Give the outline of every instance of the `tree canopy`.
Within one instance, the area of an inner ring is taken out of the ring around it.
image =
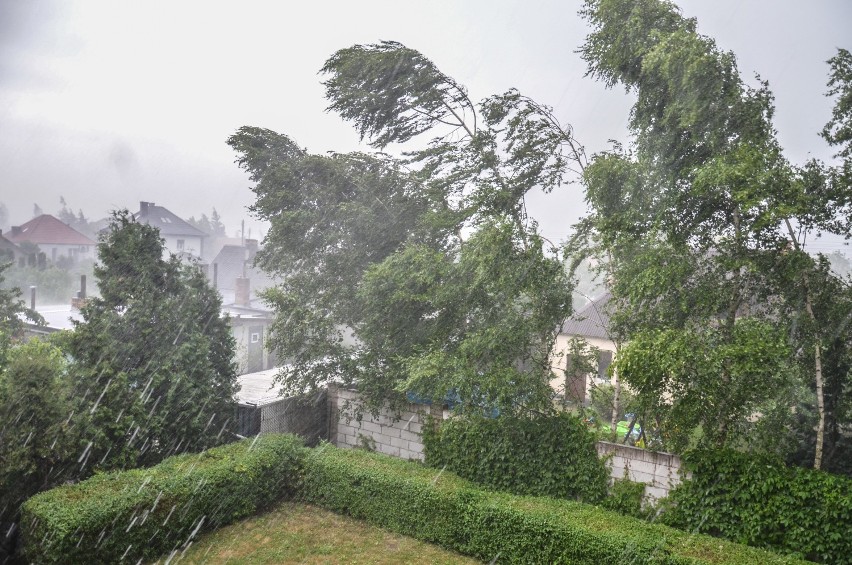
[[[550,357],[558,323],[571,312],[571,287],[556,247],[543,239],[526,213],[524,199],[529,190],[554,190],[585,164],[582,150],[569,127],[562,126],[549,109],[513,90],[473,103],[464,87],[446,75],[422,54],[393,41],[340,49],[323,66],[329,108],[354,124],[363,139],[376,149],[402,143],[404,158],[394,158],[382,153],[311,154],[287,136],[257,127],[243,127],[228,140],[254,184],[257,199],[252,212],[272,225],[257,260],[262,267],[281,276],[284,282],[264,295],[277,311],[273,339],[280,358],[293,361],[280,374],[287,391],[295,393],[316,389],[331,380],[357,386],[372,404],[410,392],[428,398],[459,397],[463,408],[495,404],[509,411],[524,407],[550,407]],[[433,135],[426,144],[417,144],[426,133]]]
[[[610,86],[622,85],[637,98],[630,115],[631,144],[595,155],[584,175],[591,214],[581,222],[575,242],[605,259],[618,311],[614,318],[615,332],[629,342],[615,368],[645,400],[646,417],[678,436],[669,438],[670,446],[683,446],[699,429],[705,439],[718,444],[741,440],[756,413],[770,414],[778,405],[789,411],[792,368],[798,366],[822,403],[822,346],[834,328],[823,325],[814,309],[818,298],[817,279],[823,272],[801,246],[806,235],[824,231],[848,235],[851,223],[848,163],[832,168],[814,160],[796,167],[785,159],[772,128],[773,100],[768,84],[758,78],[753,85],[741,79],[734,54],[720,50],[712,39],[698,33],[695,20],[684,18],[672,3],[661,0],[588,0],[582,12],[593,28],[581,50],[590,75]],[[848,54],[841,51],[831,62],[830,94],[840,97],[832,121],[822,133],[829,142],[843,145],[848,112]],[[792,326],[781,329],[782,320],[802,320],[805,315],[812,331],[806,335]],[[810,363],[798,364],[794,359],[810,357]],[[818,446],[823,424],[816,424]]]

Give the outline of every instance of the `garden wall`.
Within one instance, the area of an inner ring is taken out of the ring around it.
[[[448,418],[449,412],[441,407],[422,404],[409,404],[398,415],[386,407],[375,417],[365,410],[360,420],[355,417],[356,408],[361,406],[361,401],[356,391],[329,385],[328,392],[329,442],[341,448],[366,447],[375,451],[404,459],[424,460],[424,451],[421,434],[429,414],[438,419]]]
[[[597,445],[597,452],[602,458],[609,457],[606,461],[613,479],[627,478],[632,481],[646,484],[645,497],[654,500],[667,496],[670,490],[681,482],[681,460],[677,455],[663,452],[655,452],[631,446],[599,441]]]
[[[375,417],[365,411],[360,421],[354,416],[356,407],[361,404],[357,391],[330,385],[328,391],[328,418],[329,440],[333,445],[344,448],[365,447],[375,451],[404,459],[424,460],[424,454],[421,434],[427,418],[430,414],[437,419],[447,419],[451,413],[443,407],[410,403],[403,411],[396,415],[387,407]],[[601,457],[610,456],[607,462],[612,479],[626,478],[646,484],[645,497],[655,500],[668,495],[669,491],[681,481],[679,456],[670,453],[654,452],[634,447],[599,441],[596,448]]]

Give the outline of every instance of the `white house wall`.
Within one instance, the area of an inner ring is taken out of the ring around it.
[[[551,381],[551,387],[560,394],[564,393],[565,383],[565,377],[566,357],[570,341],[573,339],[583,339],[588,345],[601,351],[610,351],[613,355],[613,361],[615,357],[616,346],[613,340],[594,337],[573,336],[561,334],[557,336],[554,352],[551,358],[551,365],[554,377]],[[598,384],[603,384],[608,381],[597,378],[597,372],[589,376]],[[586,398],[588,399],[589,391],[588,381],[586,387]]]

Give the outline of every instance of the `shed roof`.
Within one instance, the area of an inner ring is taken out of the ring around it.
[[[236,400],[238,404],[249,405],[262,405],[271,403],[281,399],[280,392],[283,385],[274,382],[279,369],[277,368],[241,375],[238,378],[240,389],[236,395]]]

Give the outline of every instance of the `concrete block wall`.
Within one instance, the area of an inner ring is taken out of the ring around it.
[[[360,422],[354,417],[355,409],[360,403],[357,392],[331,385],[328,390],[328,419],[329,441],[336,446],[345,448],[364,447],[399,458],[424,460],[422,430],[428,416],[441,420],[449,418],[451,413],[442,407],[411,404],[397,416],[388,409],[382,410],[376,419],[365,411]],[[646,484],[645,495],[652,502],[663,497],[682,480],[681,471],[681,461],[677,455],[606,442],[597,442],[597,451],[600,457],[605,458],[613,479],[627,478]]]
[[[597,443],[597,450],[600,457],[605,458],[613,479],[627,478],[635,482],[646,483],[645,494],[646,498],[653,502],[668,495],[669,491],[680,483],[683,478],[681,474],[681,460],[677,455],[669,453],[648,451],[640,448],[601,441]]]
[[[413,459],[424,460],[424,450],[422,440],[422,430],[430,414],[437,418],[445,418],[445,413],[441,408],[418,404],[409,404],[397,415],[388,408],[381,411],[378,417],[374,417],[368,412],[364,412],[360,421],[355,418],[356,408],[361,405],[357,392],[332,385],[328,388],[329,441],[336,446],[346,448],[367,447],[378,452],[408,460]]]

